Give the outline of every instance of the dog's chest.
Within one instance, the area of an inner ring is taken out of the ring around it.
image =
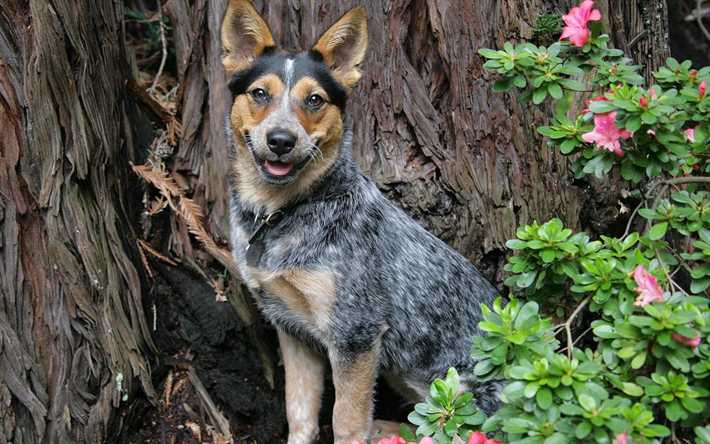
[[[284,258],[298,253],[303,241],[297,230],[274,240],[266,236],[259,248],[264,248],[259,254],[259,261],[248,260],[249,250],[255,246],[249,244],[249,239],[253,233],[248,232],[248,227],[233,221],[232,234],[235,261],[238,262],[242,277],[256,299],[260,307],[268,319],[278,326],[291,325],[295,324],[317,336],[328,330],[331,323],[332,313],[337,287],[337,277],[331,270],[315,267],[307,267],[291,265]]]

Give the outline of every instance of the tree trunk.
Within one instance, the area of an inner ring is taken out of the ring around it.
[[[0,285],[0,443],[127,441],[126,426],[147,409],[143,398],[156,402],[169,367],[193,368],[194,388],[207,387],[200,405],[210,411],[210,395],[232,424],[235,437],[251,434],[261,442],[273,442],[285,432],[281,379],[273,346],[236,277],[217,276],[224,269],[234,271],[228,254],[227,159],[223,121],[231,101],[222,67],[219,29],[227,0],[168,0],[161,9],[170,19],[175,50],[174,75],[179,83],[175,116],[169,115],[139,89],[126,39],[122,1],[75,0],[5,0],[0,6]],[[570,1],[514,0],[502,2],[488,0],[294,1],[255,2],[279,44],[288,49],[308,48],[343,13],[357,4],[367,7],[370,42],[365,74],[351,95],[348,111],[355,133],[354,156],[387,196],[432,232],[472,260],[494,283],[501,284],[506,253],[504,244],[521,224],[559,216],[569,227],[594,231],[617,223],[617,191],[608,182],[574,183],[567,159],[545,146],[535,129],[545,121],[546,108],[515,104],[514,95],[492,93],[493,74],[484,71],[477,49],[530,39],[538,12],[565,13],[572,5]],[[654,67],[668,56],[664,0],[598,1],[616,45],[644,55],[645,64]],[[182,129],[175,153],[158,169],[143,169],[154,134],[149,116],[158,130]],[[130,161],[142,175],[157,174],[170,181],[171,207],[151,218],[144,214],[143,196],[156,199],[155,181],[142,184],[131,170]],[[204,221],[189,206],[193,202],[203,209]],[[228,298],[230,305],[215,302],[215,294]]]

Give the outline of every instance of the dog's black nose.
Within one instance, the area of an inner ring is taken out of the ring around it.
[[[280,129],[269,132],[266,137],[269,149],[273,152],[280,156],[290,152],[295,146],[297,139],[296,135],[286,130]]]

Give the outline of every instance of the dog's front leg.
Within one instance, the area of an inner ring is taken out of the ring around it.
[[[372,424],[373,402],[373,395],[379,361],[379,353],[380,349],[379,340],[371,349],[353,356],[344,356],[337,352],[330,351],[330,358],[336,395],[336,400],[333,415],[334,444],[350,444],[355,440],[367,442]]]
[[[310,349],[304,344],[278,329],[278,335],[285,368],[286,384],[286,406],[289,429],[288,444],[309,444],[314,442],[319,430],[318,422],[324,383],[323,376],[325,364],[325,358]]]

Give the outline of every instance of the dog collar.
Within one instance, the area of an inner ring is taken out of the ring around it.
[[[264,247],[263,234],[270,228],[272,228],[280,222],[284,217],[285,211],[280,209],[261,217],[260,221],[248,240],[248,244],[246,248],[246,253],[247,265],[254,267],[257,266],[264,252]]]

